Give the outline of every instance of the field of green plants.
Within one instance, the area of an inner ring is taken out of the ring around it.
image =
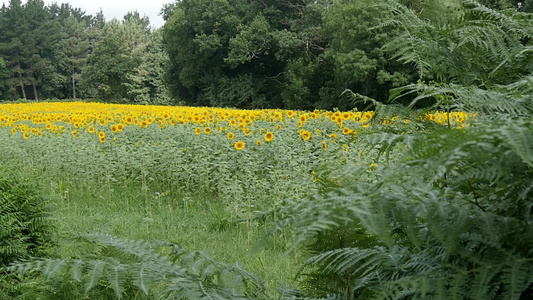
[[[73,102],[72,103],[0,104],[1,164],[7,173],[20,174],[22,180],[34,182],[45,198],[53,234],[52,258],[71,258],[86,255],[95,250],[78,240],[85,234],[108,234],[127,239],[160,240],[175,243],[188,250],[202,250],[218,261],[237,263],[265,279],[268,295],[281,283],[288,286],[294,285],[295,275],[306,257],[297,247],[293,248],[295,241],[292,231],[274,224],[269,214],[289,202],[310,197],[325,186],[339,185],[343,179],[340,175],[328,176],[329,171],[355,164],[368,174],[383,161],[370,149],[360,148],[358,138],[378,126],[409,128],[408,122],[396,117],[371,127],[372,112],[348,112],[263,110],[257,111],[205,108],[142,106]],[[71,287],[51,287],[52,283],[38,282],[44,291],[72,293]],[[444,114],[429,114],[424,118],[436,120],[446,118]],[[451,121],[464,125],[465,114],[459,114]],[[84,288],[68,297],[85,294]]]
[[[213,298],[283,299],[338,293],[362,297],[402,294],[405,290],[423,295],[443,292],[435,288],[448,283],[457,273],[442,271],[464,260],[494,273],[492,277],[474,276],[482,284],[476,292],[491,294],[491,281],[510,276],[509,291],[518,295],[528,289],[531,260],[527,255],[529,239],[509,249],[497,247],[488,257],[469,254],[466,250],[490,251],[481,246],[529,233],[526,220],[505,221],[508,231],[500,231],[500,217],[506,220],[526,209],[531,189],[528,144],[531,140],[530,122],[526,119],[487,122],[487,115],[461,112],[424,112],[377,105],[375,111],[357,112],[258,110],[122,105],[75,102],[0,104],[1,163],[3,175],[3,242],[0,248],[4,266],[25,258],[9,268],[3,281],[3,296],[52,299],[107,298],[147,299],[161,297],[194,299]],[[495,265],[487,264],[499,254],[508,253],[507,261]],[[491,195],[483,192],[503,181],[509,181]],[[505,202],[492,202],[497,194],[504,198],[516,193]],[[417,271],[418,281],[403,282]],[[458,294],[465,283],[456,281]],[[517,137],[502,141],[502,135]],[[465,265],[461,275],[473,267]],[[519,181],[516,172],[525,172]],[[21,203],[19,213],[13,203]]]
[[[394,1],[388,2],[395,19],[383,26],[397,26],[399,32],[383,48],[400,61],[415,65],[421,80],[392,90],[389,104],[346,91],[344,95],[365,111],[238,110],[217,108],[121,105],[86,102],[0,103],[0,299],[402,299],[533,299],[533,21],[528,13],[491,10],[474,1],[463,1],[460,8],[449,7],[447,21],[425,19]]]

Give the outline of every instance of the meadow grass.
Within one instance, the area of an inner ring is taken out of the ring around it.
[[[100,190],[90,183],[69,185],[68,180],[62,182],[63,190],[59,190],[59,185],[51,184],[50,191],[53,207],[53,218],[56,226],[55,237],[57,244],[56,253],[58,257],[78,257],[90,251],[76,237],[89,233],[105,233],[123,238],[149,241],[154,240],[166,241],[177,244],[190,251],[204,251],[215,260],[232,264],[238,263],[246,269],[264,279],[270,294],[275,295],[275,287],[295,284],[294,280],[299,267],[304,259],[299,251],[289,251],[287,245],[291,237],[291,232],[287,229],[276,232],[276,238],[266,238],[270,231],[267,224],[252,220],[232,221],[233,215],[222,202],[197,194],[196,198],[178,199],[171,199],[154,192],[144,190],[132,184],[116,184]]]

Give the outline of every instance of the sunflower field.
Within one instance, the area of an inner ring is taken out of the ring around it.
[[[105,186],[118,182],[137,184],[145,188],[151,187],[168,196],[174,197],[200,192],[240,208],[242,203],[254,206],[270,205],[287,197],[301,197],[317,181],[316,172],[326,165],[332,167],[350,162],[369,165],[379,163],[371,156],[366,155],[357,145],[358,136],[371,130],[373,112],[351,112],[272,110],[245,110],[209,108],[124,105],[75,102],[59,103],[6,104],[0,105],[0,129],[2,133],[2,160],[45,168],[53,178],[66,176],[82,181],[94,181]],[[465,113],[437,113],[425,115],[426,119],[441,124],[448,123],[448,117],[455,127],[465,126]],[[393,117],[376,124],[383,127],[407,127],[408,121]]]
[[[459,112],[443,112],[423,113],[408,118],[398,115],[376,114],[372,111],[340,111],[246,110],[216,108],[124,105],[83,102],[0,104],[0,163],[16,172],[23,171],[34,176],[50,199],[56,228],[56,241],[60,257],[78,256],[88,251],[72,238],[88,232],[97,232],[116,235],[123,238],[171,240],[192,250],[205,250],[221,261],[239,261],[264,278],[270,290],[280,281],[291,282],[304,255],[298,251],[285,255],[294,243],[291,230],[278,228],[259,256],[251,255],[264,238],[264,230],[273,224],[260,219],[261,215],[287,204],[307,198],[329,186],[341,187],[348,178],[336,171],[352,165],[371,175],[375,168],[398,159],[403,155],[380,156],[380,151],[370,147],[376,132],[393,133],[401,136],[424,127],[449,127],[459,131],[467,124],[468,114]],[[406,145],[393,145],[399,154]],[[68,288],[69,297],[76,298]],[[86,295],[82,288],[78,296]],[[273,259],[278,263],[264,263]]]

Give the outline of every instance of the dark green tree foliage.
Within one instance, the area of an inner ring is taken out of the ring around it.
[[[68,69],[70,76],[72,96],[73,100],[77,98],[76,90],[80,79],[81,73],[87,62],[87,58],[90,48],[90,43],[88,37],[87,23],[73,16],[69,16],[64,20],[62,46],[62,53],[66,56],[66,60],[68,64]]]
[[[18,98],[18,94],[19,92],[22,98],[26,99],[26,92],[25,90],[27,82],[25,76],[25,72],[23,68],[23,50],[24,46],[21,37],[29,26],[23,15],[23,8],[20,0],[10,0],[8,7],[3,6],[0,21],[1,30],[0,31],[0,55],[5,58],[6,64],[10,72],[10,77],[8,81],[10,88],[10,93],[13,98]]]
[[[43,1],[33,0],[22,6],[20,1],[11,1],[9,7],[3,7],[0,16],[0,31],[2,35],[0,42],[0,56],[4,58],[10,71],[7,82],[10,88],[10,98],[25,98],[30,97],[36,100],[40,98],[61,97],[71,94],[65,91],[65,87],[70,83],[69,56],[65,52],[65,43],[63,39],[69,39],[68,34],[73,32],[70,28],[65,28],[64,19],[71,15],[75,16],[80,20],[88,18],[83,13],[64,4],[60,7],[55,4],[50,6],[45,6]]]
[[[0,98],[4,99],[8,97],[8,89],[9,87],[7,83],[7,79],[9,78],[9,70],[8,70],[4,61],[2,57],[0,57]]]
[[[243,107],[280,107],[304,109],[321,108],[330,109],[335,107],[345,109],[353,108],[353,104],[339,97],[345,89],[350,89],[382,101],[387,100],[389,88],[407,83],[413,77],[411,67],[392,62],[380,48],[393,33],[384,28],[373,30],[390,12],[374,1],[345,1],[332,3],[328,1],[278,0],[251,2],[232,0],[209,1],[203,0],[180,1],[164,11],[168,21],[164,28],[166,48],[170,58],[167,75],[167,82],[173,96],[193,105],[209,105]]]
[[[307,50],[314,49],[313,40],[304,40],[304,33],[295,32],[296,23],[304,21],[308,1],[265,1],[251,2],[235,0],[213,1],[195,0],[178,2],[173,13],[165,27],[165,43],[170,59],[167,80],[172,95],[194,105],[213,105],[247,107],[279,107],[283,105],[283,99],[279,96],[283,90],[285,69],[288,59],[297,58]]]
[[[169,101],[162,79],[163,73],[161,69],[168,59],[161,46],[161,38],[155,36],[152,43],[152,30],[147,17],[141,17],[137,11],[126,14],[122,22],[116,21],[106,22],[101,11],[95,16],[87,15],[82,11],[67,4],[52,4],[45,7],[43,0],[30,0],[22,6],[21,1],[11,0],[8,6],[4,5],[0,11],[0,56],[4,61],[7,74],[0,74],[0,95],[3,99],[32,98],[36,100],[40,98],[64,98],[97,97],[110,101],[123,101],[143,103],[168,103]],[[86,75],[82,79],[82,73],[87,67]]]
[[[24,64],[26,72],[26,77],[31,87],[31,93],[36,101],[40,100],[38,86],[45,93],[50,93],[59,88],[65,83],[66,77],[58,71],[62,61],[60,60],[59,43],[61,28],[59,22],[52,15],[42,0],[30,0],[24,6],[24,16],[28,23],[29,27],[27,31],[23,33],[21,37],[24,45]]]
[[[122,25],[118,21],[114,20],[105,25],[103,39],[96,45],[94,50],[88,58],[88,66],[83,70],[82,77],[82,86],[92,95],[107,101],[117,100],[121,100],[127,96],[127,89],[124,84],[127,80],[128,74],[139,64],[138,57],[133,56],[128,53],[123,41],[125,37],[121,29]]]
[[[167,103],[166,89],[162,86],[163,66],[168,60],[162,49],[162,42],[160,34],[151,33],[146,19],[139,19],[138,14],[129,14],[123,23],[113,20],[107,23],[102,29],[103,35],[102,39],[95,44],[94,50],[88,58],[87,64],[81,75],[81,85],[85,90],[87,96],[94,97],[108,101],[115,101],[141,103]]]
[[[398,31],[387,28],[374,28],[393,15],[384,3],[373,1],[341,1],[331,6],[324,17],[324,25],[327,35],[332,39],[324,55],[334,66],[333,79],[328,85],[333,89],[329,92],[337,98],[344,90],[349,89],[360,94],[373,98],[379,101],[386,101],[389,95],[389,89],[407,84],[415,80],[413,69],[406,65],[402,66],[391,58],[389,54],[382,50],[383,45],[396,35]],[[346,109],[346,104],[339,103],[339,107]],[[351,103],[344,98],[344,103]]]

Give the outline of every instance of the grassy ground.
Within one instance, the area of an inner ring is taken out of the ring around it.
[[[275,287],[294,285],[294,278],[303,259],[297,251],[288,252],[287,245],[291,239],[289,231],[277,231],[274,238],[266,238],[271,232],[266,224],[251,220],[232,221],[232,215],[225,205],[218,201],[197,195],[197,198],[174,199],[131,184],[118,183],[113,186],[97,187],[88,182],[82,183],[74,183],[63,180],[54,179],[48,184],[53,212],[53,218],[56,225],[55,239],[57,243],[57,257],[77,257],[88,252],[75,237],[88,233],[105,233],[128,239],[157,240],[169,241],[191,251],[204,251],[216,260],[232,264],[239,263],[242,267],[264,279],[270,295],[276,295]]]

